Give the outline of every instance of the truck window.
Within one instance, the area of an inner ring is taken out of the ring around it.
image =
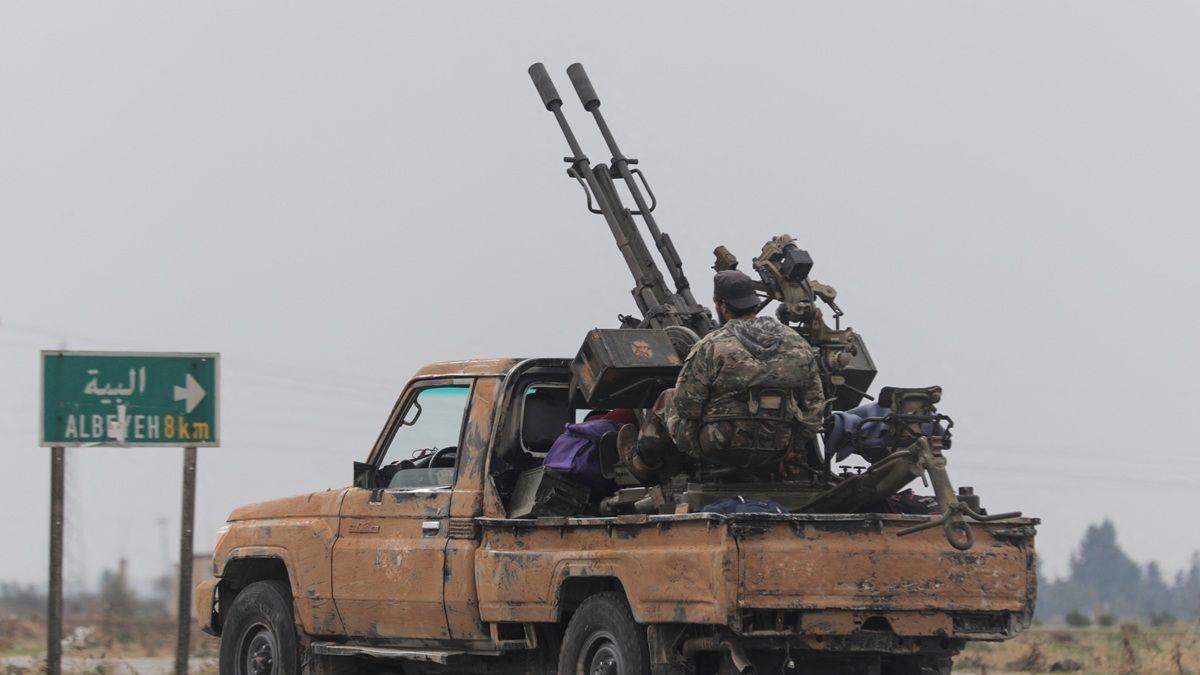
[[[537,459],[543,457],[557,438],[564,430],[566,424],[575,421],[575,412],[571,410],[568,399],[570,394],[567,386],[560,384],[543,384],[528,387],[522,400],[520,431],[519,435],[522,449]]]
[[[380,465],[380,483],[390,489],[402,489],[448,487],[454,483],[457,451],[464,419],[469,401],[470,387],[464,384],[430,386],[420,389],[404,410],[400,423],[392,434]]]

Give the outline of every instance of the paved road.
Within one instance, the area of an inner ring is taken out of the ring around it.
[[[171,675],[174,671],[174,658],[148,658],[108,659],[65,657],[63,663],[64,671],[69,672],[95,668],[101,665],[109,666],[112,675]],[[33,657],[0,657],[0,668],[11,666],[32,669],[41,662]],[[215,670],[215,659],[192,659],[189,664],[191,672],[199,672],[206,669]]]

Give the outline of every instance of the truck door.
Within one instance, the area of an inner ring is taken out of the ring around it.
[[[457,470],[457,456],[471,395],[472,379],[418,381],[408,388],[377,441],[369,462],[379,467],[377,488],[352,488],[343,500],[332,568],[334,600],[348,635],[373,637],[450,638],[443,604],[445,549],[452,492]]]

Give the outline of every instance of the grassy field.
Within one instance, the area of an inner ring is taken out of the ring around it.
[[[1090,674],[1200,674],[1200,624],[1179,623],[1165,628],[1149,628],[1135,624],[1125,624],[1120,627],[1079,629],[1053,628],[1035,628],[1007,643],[973,643],[956,661],[956,670],[979,673],[1010,672],[1074,672]]]

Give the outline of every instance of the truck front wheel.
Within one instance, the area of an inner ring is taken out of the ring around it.
[[[219,660],[220,675],[289,675],[298,672],[298,645],[293,616],[291,588],[283,581],[271,580],[252,583],[244,588],[235,598],[223,623]]]
[[[579,607],[568,624],[563,638],[558,671],[562,675],[647,675],[649,670],[649,654],[645,629],[636,623],[629,607],[622,594],[618,592],[604,592],[587,598]]]

